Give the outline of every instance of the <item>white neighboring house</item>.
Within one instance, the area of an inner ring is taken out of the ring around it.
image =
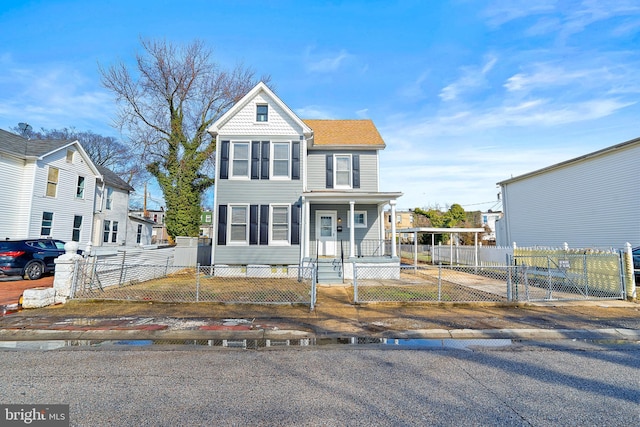
[[[498,183],[502,193],[504,217],[497,222],[497,245],[503,246],[510,245],[514,242],[520,247],[533,246],[548,246],[561,247],[565,242],[572,248],[624,248],[626,241],[635,246],[640,246],[640,187],[638,179],[638,166],[640,162],[640,137],[625,142]]]
[[[495,211],[489,210],[486,212],[481,212],[482,225],[487,227],[491,230],[490,233],[487,233],[482,236],[482,241],[496,241],[496,222],[503,217],[503,213],[500,211]]]
[[[0,211],[0,239],[19,239],[48,237],[68,241],[86,242],[91,238],[97,182],[103,178],[78,141],[60,140],[30,140],[0,129],[0,180],[3,184],[0,190],[0,198],[3,202]]]
[[[87,242],[91,241],[94,246],[110,245],[115,246],[125,244],[136,247],[138,225],[143,225],[140,244],[150,244],[151,224],[137,219],[134,224],[129,224],[128,208],[129,193],[134,189],[108,169],[95,165],[77,140],[29,140],[18,135],[0,129],[0,183],[4,184],[0,190],[0,198],[3,202],[0,211],[0,239],[20,239],[48,237],[65,241],[76,241],[80,243],[80,248],[84,249]],[[107,220],[109,225],[108,242],[104,242]]]
[[[134,191],[133,187],[123,180],[116,174],[108,169],[101,166],[96,166],[102,176],[102,180],[96,191],[96,210],[94,216],[94,228],[92,242],[95,247],[110,248],[125,246],[129,247],[149,245],[151,240],[153,221],[130,214],[128,209],[130,193]]]

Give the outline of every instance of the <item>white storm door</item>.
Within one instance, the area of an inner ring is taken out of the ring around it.
[[[335,256],[336,254],[337,239],[336,222],[337,215],[336,211],[316,211],[316,235],[318,242],[318,256]]]

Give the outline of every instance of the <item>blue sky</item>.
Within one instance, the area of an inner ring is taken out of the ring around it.
[[[141,38],[162,38],[175,43],[188,43],[197,38],[208,43],[221,66],[231,67],[240,62],[272,77],[275,93],[302,118],[371,118],[388,145],[381,155],[380,191],[401,191],[405,194],[397,203],[402,208],[461,205],[467,210],[499,209],[497,182],[640,136],[640,0],[586,0],[314,1],[119,1],[47,1],[4,1],[0,13],[0,128],[7,129],[25,121],[37,129],[72,127],[121,138],[111,124],[115,111],[114,97],[101,86],[98,67],[120,60],[131,63]]]

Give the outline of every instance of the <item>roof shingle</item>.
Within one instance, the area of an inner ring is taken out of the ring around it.
[[[377,129],[371,120],[328,120],[302,119],[314,132],[313,146],[351,146],[375,148],[384,148],[385,144]]]

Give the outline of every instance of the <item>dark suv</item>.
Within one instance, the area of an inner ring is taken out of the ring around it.
[[[65,253],[64,246],[65,242],[59,240],[49,239],[26,239],[24,240],[10,240],[0,241],[0,275],[16,275],[24,277],[26,275],[29,279],[34,280],[41,278],[43,274],[53,272],[55,267],[54,259]]]

